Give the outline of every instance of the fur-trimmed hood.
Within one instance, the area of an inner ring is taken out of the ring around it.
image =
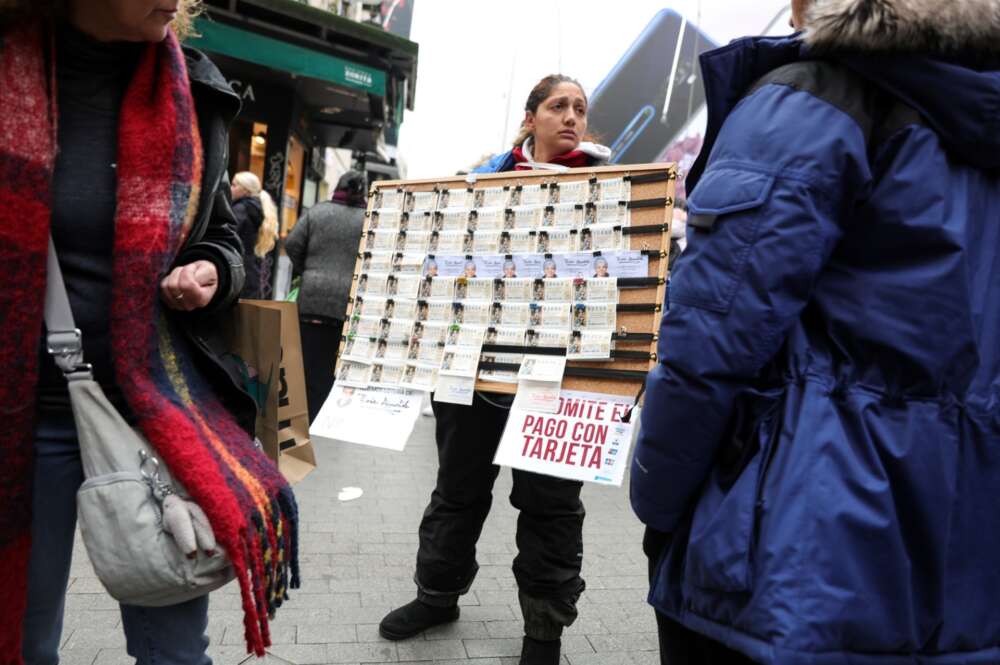
[[[1000,53],[1000,0],[814,0],[807,13],[804,40],[815,51],[845,50],[868,51],[921,52],[927,54],[942,54],[964,52]]]

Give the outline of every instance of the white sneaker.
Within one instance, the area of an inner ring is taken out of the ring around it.
[[[432,408],[429,404],[422,409],[422,415],[428,417],[433,417],[434,413]]]

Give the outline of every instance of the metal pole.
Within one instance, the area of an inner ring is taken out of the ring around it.
[[[674,57],[672,65],[662,114],[660,120],[661,124],[666,124],[668,119],[668,114],[673,94],[676,74],[679,63],[687,21],[686,16],[682,16],[682,20],[676,44]]]

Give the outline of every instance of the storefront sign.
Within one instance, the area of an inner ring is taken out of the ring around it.
[[[496,464],[568,479],[618,486],[622,483],[631,445],[634,421],[625,423],[621,420],[632,404],[627,398],[601,394],[575,391],[561,391],[558,412],[550,414],[512,408],[494,462]]]
[[[316,50],[303,47],[217,21],[200,18],[196,20],[197,36],[189,40],[190,44],[202,50],[218,53],[300,76],[305,76],[364,91],[382,97],[386,96],[386,72],[353,62]]]

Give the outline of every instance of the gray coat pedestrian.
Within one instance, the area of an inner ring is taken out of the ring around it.
[[[285,249],[296,271],[303,276],[298,299],[300,314],[343,319],[346,312],[364,219],[364,209],[352,207],[336,202],[322,202],[313,206],[297,223],[286,239]]]

